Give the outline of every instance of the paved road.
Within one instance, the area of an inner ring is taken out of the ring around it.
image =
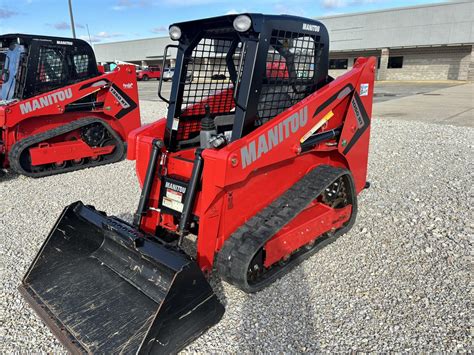
[[[432,96],[439,95],[433,92],[435,91],[460,85],[463,82],[376,82],[375,87],[374,101],[375,103],[388,101],[398,99],[404,97],[417,95]]]
[[[418,95],[435,96],[440,95],[432,92],[434,91],[459,85],[463,83],[451,82],[376,82],[374,102],[382,102],[397,99],[408,96]],[[143,82],[139,82],[139,91],[141,100],[152,101],[158,101],[160,100],[157,95],[158,87],[158,81],[152,80],[154,81]],[[163,83],[162,92],[163,96],[168,97],[171,89],[171,82]]]
[[[375,87],[374,104],[374,117],[381,118],[394,118],[411,121],[423,121],[429,123],[448,124],[452,125],[474,127],[474,84],[468,84],[461,82],[377,82]],[[139,94],[141,100],[158,102],[162,100],[157,97],[158,81],[150,81],[146,82],[139,82]],[[166,97],[170,95],[171,82],[163,83],[162,94]]]
[[[419,121],[427,123],[445,124],[466,127],[474,127],[474,83],[456,85],[442,88],[421,94],[417,94],[409,96],[401,97],[399,99],[376,103],[374,106],[373,117],[380,119],[395,119],[407,121]]]
[[[158,90],[158,85],[159,81],[153,80],[145,82],[138,82],[139,94],[140,100],[151,101],[161,101],[157,94]],[[163,96],[168,97],[170,93],[171,87],[171,82],[163,82],[162,92]]]

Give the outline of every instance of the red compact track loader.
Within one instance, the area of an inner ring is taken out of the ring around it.
[[[375,58],[358,58],[351,71],[334,80],[328,74],[329,37],[326,28],[319,21],[291,16],[244,14],[219,17],[175,24],[170,27],[170,37],[178,42],[175,74],[172,85],[167,118],[133,131],[129,136],[128,158],[136,160],[136,171],[143,191],[132,224],[78,202],[66,207],[24,278],[20,290],[33,307],[68,348],[91,353],[167,353],[179,350],[222,318],[224,309],[206,279],[213,270],[223,279],[246,292],[259,291],[350,229],[356,220],[357,196],[367,185],[366,179],[375,65]],[[197,236],[195,256],[183,251],[182,242],[190,233]],[[215,72],[225,72],[227,80],[211,80]],[[186,80],[189,67],[193,72],[192,80]]]
[[[130,131],[140,126],[140,119],[135,70],[133,66],[119,66],[115,71],[101,75],[98,70],[94,54],[89,44],[83,40],[20,34],[0,35],[0,44],[5,56],[0,87],[0,168],[10,168],[17,173],[32,177],[40,177],[115,162],[124,158],[126,154],[125,142]]]

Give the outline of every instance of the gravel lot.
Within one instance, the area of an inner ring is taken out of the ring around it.
[[[472,192],[473,171],[472,154],[473,130],[468,128],[380,119],[373,119],[369,174],[372,187],[360,196],[359,216],[353,230],[305,262],[288,275],[260,293],[248,295],[214,278],[212,284],[227,307],[222,321],[185,350],[191,352],[236,353],[325,351],[329,352],[368,351],[471,351],[471,332],[470,257],[472,233]],[[0,179],[0,229],[3,242],[0,251],[0,266],[2,281],[0,319],[0,352],[61,352],[65,351],[17,293],[17,285],[64,206],[79,199],[109,213],[130,219],[140,196],[133,162],[125,161],[117,164],[36,180],[8,174]],[[155,118],[163,115],[165,105],[143,101],[141,105],[143,117]]]

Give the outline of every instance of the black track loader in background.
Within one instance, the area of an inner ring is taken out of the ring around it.
[[[183,347],[221,319],[225,309],[217,298],[195,261],[179,250],[175,250],[143,235],[134,228],[117,219],[107,217],[102,213],[78,202],[66,208],[48,237],[26,275],[20,290],[27,300],[55,334],[69,350],[91,353],[169,353]]]

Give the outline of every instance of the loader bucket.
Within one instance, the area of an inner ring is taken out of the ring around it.
[[[84,205],[79,201],[65,208],[24,278],[20,290],[26,299],[65,346],[73,352],[102,353],[165,353],[176,352],[219,321],[224,312],[224,308],[211,288],[197,264],[183,252],[165,245],[140,232],[122,220],[104,214]]]

